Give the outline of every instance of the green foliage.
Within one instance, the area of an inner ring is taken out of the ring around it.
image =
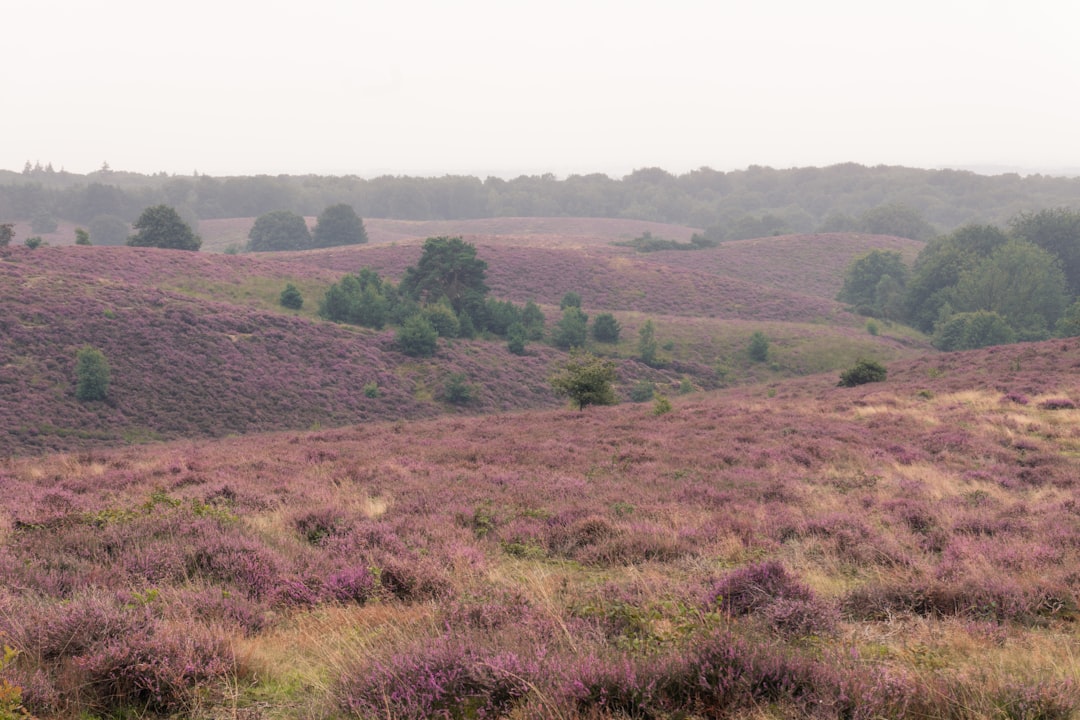
[[[942,307],[951,301],[954,288],[961,275],[1008,241],[1008,237],[996,226],[968,224],[948,235],[933,240],[920,252],[905,291],[905,318],[922,332],[931,332],[941,313]]]
[[[632,247],[638,252],[645,253],[667,250],[697,250],[716,246],[719,240],[709,236],[695,233],[692,237],[690,242],[684,243],[652,236],[651,231],[645,231],[642,235],[629,241],[619,241],[612,243],[617,246]]]
[[[133,226],[137,232],[126,240],[129,246],[198,251],[201,246],[201,240],[181,218],[175,209],[167,205],[157,205],[144,210]]]
[[[445,401],[455,405],[462,405],[466,404],[472,400],[474,396],[474,391],[471,385],[467,381],[467,376],[463,373],[452,373],[444,383],[443,394]]]
[[[400,351],[407,355],[414,357],[429,357],[434,355],[436,350],[438,334],[433,325],[422,314],[416,314],[405,320],[396,333],[396,342]]]
[[[592,333],[595,340],[606,343],[618,343],[620,337],[621,327],[619,323],[611,313],[601,313],[594,318],[592,329]]]
[[[0,223],[0,247],[6,247],[10,245],[10,243],[14,237],[14,223]]]
[[[851,305],[859,313],[881,317],[897,318],[902,312],[903,287],[906,283],[908,271],[899,252],[875,250],[854,260],[846,270],[842,289],[837,296],[837,300]]]
[[[107,397],[110,381],[110,367],[104,354],[99,350],[91,346],[84,346],[76,352],[76,398],[81,401],[90,401],[103,400]]]
[[[483,305],[482,311],[478,312],[484,329],[498,336],[506,336],[510,326],[521,321],[522,310],[511,302],[488,298]]]
[[[545,324],[546,320],[544,314],[536,303],[530,300],[526,304],[521,314],[521,323],[525,328],[528,339],[534,341],[541,340],[544,336]]]
[[[982,310],[996,313],[1005,319],[1020,340],[1038,340],[1047,338],[1067,305],[1067,282],[1058,262],[1051,254],[1028,242],[1011,241],[995,249],[992,254],[961,275],[953,293],[953,301],[957,310],[971,312]]]
[[[560,302],[560,310],[564,310],[569,307],[575,307],[579,309],[581,308],[581,298],[579,293],[570,290],[569,292],[565,293]]]
[[[655,383],[647,380],[640,380],[632,387],[629,394],[630,398],[633,402],[646,402],[653,399],[655,392]]]
[[[129,231],[128,223],[118,216],[109,214],[96,215],[89,221],[87,226],[92,241],[95,245],[116,246],[126,244]]]
[[[1058,258],[1066,278],[1069,294],[1074,297],[1080,295],[1080,211],[1065,208],[1043,209],[1037,212],[1021,212],[1010,221],[1010,229],[1013,236],[1038,246]]]
[[[751,336],[747,350],[750,359],[756,362],[765,362],[768,358],[769,348],[770,344],[766,336],[760,331],[756,331]]]
[[[422,315],[435,329],[437,333],[440,337],[451,338],[458,337],[460,333],[460,323],[457,317],[449,306],[442,304],[428,305],[422,309]]]
[[[564,309],[562,317],[553,330],[553,341],[556,346],[563,349],[579,348],[585,346],[587,339],[587,328],[588,316],[575,306],[569,306]]]
[[[1080,300],[1076,300],[1065,311],[1055,327],[1055,334],[1059,337],[1075,337],[1080,336]]]
[[[288,210],[278,210],[259,216],[248,234],[249,241],[248,250],[252,252],[303,250],[312,246],[312,238],[304,218]]]
[[[875,337],[879,335],[879,327],[877,323],[873,320],[868,320],[865,326],[867,331],[870,335]]]
[[[864,359],[859,359],[854,366],[841,373],[838,385],[844,387],[851,387],[868,383],[885,381],[887,374],[887,370],[883,365],[876,361]]]
[[[400,300],[395,288],[389,283],[385,283],[376,272],[368,268],[364,268],[356,275],[347,275],[329,288],[320,303],[318,314],[325,319],[379,329],[399,310],[407,310],[408,315],[418,314],[418,310],[412,303],[406,303],[404,308],[399,308]]]
[[[475,316],[489,289],[485,281],[487,263],[476,258],[476,248],[459,237],[436,237],[425,240],[422,255],[417,265],[408,268],[400,285],[401,290],[418,302],[435,303],[445,298],[459,317],[466,312]]]
[[[655,329],[652,320],[648,319],[639,330],[638,352],[640,360],[647,365],[652,365],[656,363],[659,345],[655,337]]]
[[[613,386],[616,376],[616,368],[614,362],[600,358],[585,352],[574,352],[566,362],[550,379],[553,388],[560,394],[568,396],[576,409],[583,409],[589,405],[611,405],[617,403]]]
[[[281,293],[279,297],[279,303],[284,307],[296,310],[302,309],[304,300],[298,288],[293,283],[287,283],[286,287]]]
[[[664,394],[657,394],[654,400],[653,414],[658,416],[672,412],[672,406],[670,401]]]
[[[939,323],[935,331],[932,342],[940,350],[951,351],[972,349],[1015,342],[1017,337],[1015,332],[1004,318],[996,312],[980,310],[974,312],[956,313]]]
[[[318,217],[316,226],[312,238],[312,246],[316,248],[323,248],[366,243],[368,239],[362,220],[351,206],[344,203],[328,206]]]
[[[26,247],[32,250],[36,250],[44,244],[43,239],[39,236],[33,236],[25,239],[24,243]]]
[[[509,351],[516,355],[524,355],[526,351],[526,344],[529,338],[525,327],[522,323],[518,322],[510,326],[507,332],[507,346]]]
[[[922,216],[919,212],[905,205],[899,204],[892,204],[873,208],[863,213],[859,220],[859,229],[864,233],[898,236],[918,240],[926,240],[935,235],[934,228]]]
[[[85,229],[81,228],[75,228],[75,244],[78,245],[87,246],[91,245],[90,236],[89,232]]]
[[[16,718],[31,718],[22,705],[22,688],[11,683],[4,677],[4,671],[16,661],[20,651],[5,644],[1,647],[2,651],[0,658],[0,720],[16,720]]]
[[[363,390],[365,397],[373,399],[378,397],[380,393],[380,388],[376,382],[372,381],[364,385]]]

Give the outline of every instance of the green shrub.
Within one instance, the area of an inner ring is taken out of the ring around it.
[[[43,245],[43,239],[39,236],[33,236],[25,239],[24,242],[25,246],[30,249],[33,250],[37,249]]]
[[[768,359],[769,345],[769,341],[762,332],[759,331],[752,334],[748,346],[748,354],[752,361],[759,362],[764,362]]]
[[[436,350],[438,334],[433,325],[422,315],[417,314],[407,318],[396,334],[396,342],[401,352],[413,357],[428,357],[434,355]]]
[[[449,306],[440,304],[425,306],[422,312],[424,317],[432,326],[440,337],[451,338],[458,337],[460,333],[460,322],[454,312]]]
[[[525,326],[519,322],[511,325],[508,330],[507,335],[508,342],[507,343],[508,350],[515,355],[524,355],[526,343],[528,336]]]
[[[445,382],[443,395],[445,400],[450,403],[456,405],[465,405],[473,399],[474,392],[472,386],[467,383],[465,374],[461,373],[454,373],[449,376]]]
[[[872,336],[878,336],[879,332],[879,327],[877,323],[873,320],[868,320],[865,327],[868,333]]]
[[[377,398],[380,393],[379,385],[375,382],[370,382],[365,384],[363,390],[365,397],[370,398]]]
[[[872,360],[860,359],[855,365],[842,373],[838,384],[842,387],[850,387],[873,382],[881,382],[886,379],[887,369],[878,362]]]
[[[646,402],[653,399],[655,391],[655,385],[652,381],[642,380],[636,383],[632,388],[630,392],[630,397],[633,402]]]
[[[612,405],[617,402],[612,384],[616,377],[616,368],[614,362],[597,357],[589,353],[574,352],[561,369],[552,376],[550,381],[556,392],[568,396],[575,408],[582,409],[589,405]]]
[[[564,295],[560,302],[560,310],[564,311],[569,307],[575,307],[579,309],[581,308],[581,296],[576,292],[571,291],[564,294]]]
[[[110,380],[110,369],[107,360],[101,351],[90,346],[85,346],[76,353],[76,398],[81,401],[87,401],[104,400],[107,396]]]
[[[668,413],[672,411],[672,406],[669,399],[665,396],[661,394],[657,394],[654,400],[653,414],[659,416]]]
[[[611,313],[600,313],[594,320],[592,328],[592,333],[595,340],[606,343],[618,343],[620,337],[621,327],[619,323]]]
[[[279,303],[284,307],[291,309],[298,310],[302,308],[303,304],[303,298],[299,290],[292,283],[288,283],[285,288],[281,293],[279,297]]]

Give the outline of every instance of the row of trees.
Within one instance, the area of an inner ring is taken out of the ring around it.
[[[249,233],[249,243],[247,249],[252,252],[301,250],[367,243],[368,237],[362,220],[350,205],[341,203],[326,208],[319,215],[313,232],[309,231],[305,218],[288,210],[277,210],[258,217]]]
[[[1009,221],[1006,231],[994,225],[966,225],[927,244],[910,270],[896,252],[874,251],[854,261],[847,270],[838,299],[863,314],[907,323],[934,336],[935,345],[945,350],[964,349],[1021,340],[1040,340],[1055,335],[1079,335],[1080,327],[1080,212],[1061,208],[1018,213]]]
[[[430,178],[384,176],[376,178],[309,176],[232,177],[144,175],[107,170],[84,175],[59,172],[0,173],[0,218],[46,221],[60,217],[84,225],[106,216],[130,223],[144,207],[165,203],[177,209],[189,224],[204,218],[255,217],[284,208],[306,217],[334,204],[349,204],[363,217],[427,220],[509,216],[621,217],[679,223],[713,230],[710,239],[731,239],[780,233],[862,229],[911,237],[928,237],[929,228],[951,229],[970,222],[1001,224],[1023,209],[1074,204],[1080,196],[1080,179],[1016,175],[985,176],[963,171],[864,166],[850,163],[822,168],[775,169],[757,166],[729,173],[703,168],[677,176],[658,168],[642,168],[620,179],[601,174],[573,175],[561,180],[552,175],[522,176],[512,179],[449,176]]]

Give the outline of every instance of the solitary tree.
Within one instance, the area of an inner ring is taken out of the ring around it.
[[[280,304],[284,307],[291,309],[300,310],[303,306],[303,298],[301,293],[297,287],[291,283],[287,283],[285,289],[280,293],[279,300]]]
[[[557,393],[568,396],[576,409],[583,409],[589,405],[611,405],[617,403],[612,383],[616,380],[616,366],[612,361],[599,358],[589,353],[575,352],[557,372],[549,379]]]
[[[87,246],[91,245],[90,236],[89,232],[85,229],[81,228],[75,228],[75,244],[80,245]]]
[[[361,219],[349,204],[337,204],[328,207],[319,215],[313,236],[313,245],[317,248],[322,248],[364,243],[368,241],[367,234]]]
[[[133,226],[137,232],[126,240],[129,246],[198,251],[201,246],[201,240],[187,223],[183,221],[175,209],[166,205],[158,205],[145,209]]]
[[[14,236],[14,227],[13,223],[4,223],[0,225],[0,247],[5,247],[9,245]]]
[[[248,249],[253,252],[297,250],[308,249],[312,244],[312,239],[304,218],[288,210],[278,210],[258,217],[248,234],[249,242]]]
[[[109,365],[103,353],[99,350],[91,346],[85,346],[76,352],[76,398],[81,401],[103,400],[107,396],[110,380],[110,370]]]

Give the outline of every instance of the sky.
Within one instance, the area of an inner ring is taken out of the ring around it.
[[[677,174],[705,166],[725,171],[759,164],[780,168],[848,163],[1080,174],[1080,96],[1075,92],[1080,46],[1074,37],[1080,6],[1065,0],[1008,1],[912,0],[898,2],[775,0],[454,0],[192,0],[164,3],[141,0],[2,0],[6,62],[0,66],[0,169],[20,170],[28,160],[83,174],[108,166],[142,173],[205,174],[495,175],[601,173],[619,178],[637,168],[660,167]]]

